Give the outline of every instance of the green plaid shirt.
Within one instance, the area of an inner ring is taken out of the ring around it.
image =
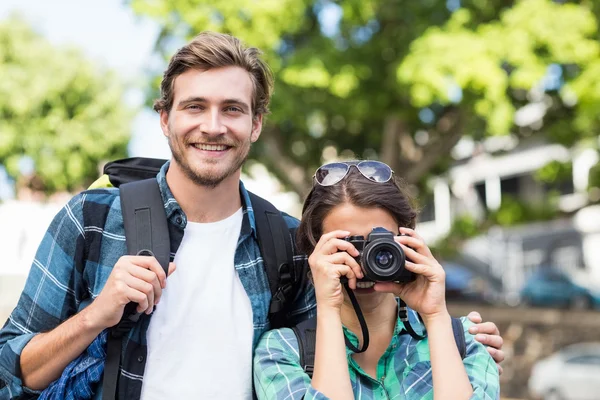
[[[433,399],[433,388],[428,339],[417,341],[405,332],[403,323],[398,319],[392,341],[377,364],[377,379],[370,378],[352,357],[352,352],[347,348],[347,357],[351,381],[355,398],[364,400],[375,399]],[[302,369],[299,359],[298,343],[295,335],[291,329],[285,328],[267,332],[262,337],[255,352],[254,365],[254,382],[258,399],[312,399],[319,400],[328,398],[312,387],[310,378]],[[475,341],[473,336],[466,331],[471,324],[465,317],[461,318],[465,332],[467,352],[463,362],[474,391],[471,399],[499,399],[499,375],[497,366],[483,345]],[[357,337],[350,331],[344,327],[344,331],[354,345],[358,345]]]

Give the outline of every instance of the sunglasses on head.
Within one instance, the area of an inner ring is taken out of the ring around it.
[[[357,161],[337,162],[326,164],[318,168],[314,176],[315,181],[322,186],[331,186],[341,181],[346,177],[352,166],[356,167],[359,172],[366,178],[373,182],[380,183],[388,182],[392,178],[393,172],[391,168],[387,164],[377,161],[368,160],[366,161]]]

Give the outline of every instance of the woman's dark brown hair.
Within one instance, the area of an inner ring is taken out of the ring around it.
[[[417,212],[413,206],[413,200],[409,195],[405,184],[394,175],[391,180],[385,183],[375,183],[364,177],[355,167],[351,167],[346,177],[340,182],[330,186],[322,186],[316,183],[307,197],[304,204],[301,221],[296,234],[298,250],[303,254],[311,254],[322,233],[322,223],[331,210],[337,206],[348,203],[358,207],[383,209],[393,216],[399,227],[415,228]]]

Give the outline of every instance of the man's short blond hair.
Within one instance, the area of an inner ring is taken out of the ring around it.
[[[171,59],[169,64],[164,73],[160,89],[160,98],[154,102],[154,110],[158,112],[165,111],[170,112],[174,99],[174,80],[181,74],[190,69],[206,70],[231,66],[241,67],[249,73],[253,85],[252,108],[253,117],[269,113],[269,104],[273,89],[273,77],[270,68],[260,57],[262,53],[259,49],[252,47],[247,47],[237,38],[227,34],[206,31],[199,34],[189,43],[177,51]]]

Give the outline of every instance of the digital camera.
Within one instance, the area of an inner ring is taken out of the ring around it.
[[[394,234],[382,227],[374,227],[365,240],[363,235],[345,237],[344,240],[352,243],[359,252],[359,256],[355,258],[361,267],[364,274],[362,281],[385,282],[385,281],[404,282],[409,282],[414,281],[416,277],[414,273],[405,269],[406,256],[400,245],[394,239]]]

